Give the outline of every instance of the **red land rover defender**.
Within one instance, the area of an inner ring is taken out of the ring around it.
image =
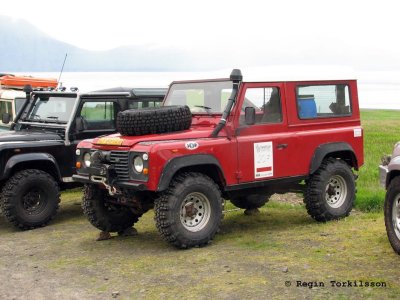
[[[227,79],[172,82],[161,108],[126,111],[119,113],[117,124],[120,133],[81,142],[77,150],[77,174],[74,179],[86,184],[83,202],[83,209],[90,222],[101,231],[120,232],[132,226],[143,213],[154,206],[156,226],[165,240],[180,248],[206,245],[219,230],[223,213],[223,199],[229,199],[235,206],[248,209],[260,207],[268,201],[269,196],[275,193],[303,192],[307,211],[315,220],[323,222],[348,216],[352,208],[356,191],[354,170],[358,170],[363,164],[363,133],[360,123],[356,80],[324,80],[269,82],[252,80],[243,81],[240,70],[235,69]]]

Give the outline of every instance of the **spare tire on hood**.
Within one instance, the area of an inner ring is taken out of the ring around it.
[[[117,118],[117,129],[120,134],[133,136],[180,131],[190,128],[192,120],[192,116],[188,106],[165,106],[161,107],[157,107],[138,109],[132,109],[119,112]]]

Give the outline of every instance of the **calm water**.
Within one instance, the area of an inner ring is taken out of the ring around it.
[[[81,92],[90,91],[114,87],[166,87],[174,80],[213,78],[217,76],[220,78],[226,78],[230,74],[199,72],[109,72],[66,72],[62,74],[61,81],[65,87],[78,87]],[[400,72],[358,72],[357,75],[360,107],[365,108],[375,108],[400,109]],[[58,78],[59,73],[23,73],[29,75],[40,77],[51,77]]]

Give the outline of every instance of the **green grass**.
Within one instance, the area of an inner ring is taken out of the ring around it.
[[[391,153],[395,143],[400,140],[400,111],[394,110],[361,110],[361,120],[364,131],[364,165],[359,172],[359,178],[357,184],[358,190],[356,203],[356,207],[364,211],[379,210],[383,207],[385,192],[384,188],[379,185],[379,175],[378,168],[382,156]]]

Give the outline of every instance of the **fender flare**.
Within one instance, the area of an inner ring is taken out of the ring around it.
[[[350,153],[352,157],[353,160],[354,158],[354,166],[357,170],[358,166],[357,159],[354,150],[351,145],[345,142],[334,142],[336,143],[331,143],[323,144],[317,147],[314,152],[311,162],[309,173],[309,174],[313,174],[320,166],[323,160],[328,154],[333,153],[342,152]]]
[[[212,165],[218,168],[219,172],[223,175],[221,166],[218,160],[214,156],[206,154],[196,154],[192,155],[189,155],[181,157],[174,158],[168,161],[162,171],[158,184],[157,191],[163,191],[167,189],[172,179],[177,172],[183,168],[188,167],[193,167],[205,165]]]
[[[27,153],[25,154],[20,154],[12,156],[7,162],[5,166],[4,170],[1,176],[1,179],[5,179],[9,177],[11,173],[13,168],[20,163],[38,161],[44,161],[49,162],[54,166],[57,176],[56,180],[60,180],[61,179],[61,175],[56,159],[51,155],[47,153]]]

